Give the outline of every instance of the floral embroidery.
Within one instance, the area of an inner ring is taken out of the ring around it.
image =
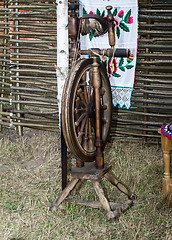
[[[116,28],[116,33],[119,40],[120,36],[120,31],[122,30],[126,32],[130,32],[130,30],[128,26],[126,25],[128,24],[132,24],[133,22],[133,17],[131,15],[131,8],[126,14],[124,17],[124,12],[125,11],[121,10],[120,11],[118,14],[118,16],[117,14],[117,10],[115,11],[114,11],[113,15],[115,20],[116,20],[116,16],[117,16],[120,18],[121,18],[121,19],[117,25]]]
[[[124,14],[124,11],[122,10],[118,13],[118,17],[121,17],[122,18]]]
[[[119,40],[121,34],[121,30],[125,31],[126,32],[130,32],[130,30],[128,25],[129,23],[129,25],[133,23],[133,16],[131,16],[131,9],[125,14],[123,10],[120,10],[118,13],[117,7],[113,12],[114,20],[116,24],[115,25],[116,30],[116,34]],[[108,18],[105,15],[105,10],[101,13],[99,9],[97,7],[96,14],[105,18]],[[93,29],[91,29],[89,36],[90,40],[90,42],[93,38],[96,31]],[[83,14],[87,14],[87,12],[83,7]],[[92,11],[90,11],[89,14],[94,14],[94,12]]]
[[[131,64],[133,60],[133,56],[129,57],[131,58],[127,58],[127,61],[124,62],[124,58],[108,58],[102,59],[102,62],[105,67],[109,73],[109,75],[111,75],[115,77],[121,77],[120,71],[124,72],[134,67],[135,66]],[[133,22],[133,18],[131,15],[131,9],[125,14],[123,10],[120,10],[118,13],[117,7],[112,13],[114,17],[116,32],[118,39],[120,38],[120,31],[122,30],[126,32],[130,32],[130,30],[127,24],[132,24]],[[105,10],[101,13],[99,9],[97,7],[96,14],[105,18],[107,18],[105,15]],[[95,29],[91,29],[89,36],[90,40],[90,42],[93,38],[96,31]],[[87,12],[83,7],[83,14],[87,14]],[[94,14],[93,10],[88,13],[90,14]]]
[[[132,65],[133,57],[132,55],[130,58],[127,58],[127,62],[124,62],[124,58],[106,58],[105,61],[102,57],[102,63],[107,70],[108,70],[109,76],[111,76],[111,75],[115,77],[121,77],[120,71],[121,71],[125,72],[127,68],[127,70],[128,70],[134,67],[134,65]]]
[[[129,17],[128,22],[128,24],[132,24],[133,22],[133,17]]]
[[[117,60],[113,58],[111,58],[108,63],[108,67],[109,73],[110,74],[116,73],[117,69]]]

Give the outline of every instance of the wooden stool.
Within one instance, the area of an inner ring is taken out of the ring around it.
[[[161,129],[158,130],[158,131],[161,135],[161,145],[163,153],[164,165],[164,169],[163,186],[163,198],[165,199],[169,193],[172,193],[172,178],[170,176],[170,153],[172,149],[172,140],[168,139],[168,138],[161,134]]]

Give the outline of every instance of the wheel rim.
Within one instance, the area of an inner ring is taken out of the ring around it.
[[[64,89],[64,93],[62,111],[62,125],[65,139],[69,149],[76,157],[83,161],[89,162],[95,160],[96,147],[95,146],[95,114],[94,91],[92,85],[92,59],[85,60],[80,60],[73,69],[69,77]],[[104,148],[109,134],[111,119],[111,105],[112,107],[111,91],[108,79],[105,71],[102,66],[99,68],[102,81],[102,85],[100,90],[101,96],[101,108],[102,130],[102,134],[103,146]]]

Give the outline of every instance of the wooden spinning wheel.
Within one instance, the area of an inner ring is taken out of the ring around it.
[[[74,155],[82,161],[86,162],[90,162],[95,160],[96,151],[95,140],[96,142],[95,131],[95,96],[92,83],[92,69],[93,59],[91,58],[89,59],[83,59],[78,61],[72,69],[71,73],[68,78],[65,85],[63,94],[62,103],[62,126],[65,140],[69,149]],[[102,129],[101,133],[102,137],[102,147],[104,148],[106,144],[109,134],[111,121],[112,103],[111,89],[107,75],[106,71],[102,65],[100,65],[99,69],[101,81],[100,96],[101,108],[100,112],[101,118]]]
[[[56,210],[60,203],[64,200],[69,202],[73,202],[87,206],[96,207],[102,207],[107,213],[108,220],[112,220],[120,215],[120,213],[127,210],[132,205],[135,195],[122,183],[117,179],[111,171],[112,167],[110,164],[104,164],[104,157],[103,152],[109,135],[112,115],[112,97],[110,83],[105,69],[97,56],[103,55],[107,57],[128,57],[130,53],[129,49],[114,49],[115,43],[114,18],[111,12],[112,6],[107,6],[106,8],[108,12],[107,20],[99,16],[89,14],[84,16],[83,19],[95,18],[102,26],[103,30],[99,32],[102,34],[108,30],[109,41],[110,49],[105,49],[101,50],[96,48],[85,50],[79,50],[79,55],[90,55],[91,58],[87,59],[80,59],[76,61],[69,74],[64,86],[62,98],[62,132],[66,143],[70,152],[74,154],[76,159],[76,167],[71,169],[71,173],[72,179],[66,187],[65,187],[56,201],[50,208],[51,211]],[[79,201],[72,201],[66,198],[73,188],[74,189],[78,184],[80,185],[85,180],[91,180],[96,193],[99,198],[99,202]],[[99,181],[104,177],[123,193],[128,196],[129,200],[124,204],[109,203]],[[76,7],[77,6],[71,5],[71,12],[69,28],[72,43],[71,56],[75,59],[77,40],[78,19],[75,13]],[[84,34],[89,32],[92,25],[88,24],[90,22],[84,21],[83,23]]]

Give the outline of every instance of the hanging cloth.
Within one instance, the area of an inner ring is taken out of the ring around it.
[[[81,17],[84,14],[100,14],[103,18],[107,16],[106,6],[110,5],[113,7],[112,11],[116,25],[115,29],[116,41],[115,48],[129,48],[133,57],[127,59],[125,58],[115,58],[117,57],[111,59],[106,57],[101,58],[102,61],[107,67],[109,77],[112,91],[113,104],[115,107],[118,103],[120,107],[125,106],[128,110],[131,105],[131,96],[133,89],[135,77],[136,58],[137,52],[137,37],[138,15],[138,0],[93,0],[80,0],[79,11]],[[84,50],[91,48],[98,48],[102,49],[109,48],[108,33],[98,37],[94,36],[95,32],[93,28],[90,33],[84,36],[81,36],[80,42],[81,44],[81,49]]]

